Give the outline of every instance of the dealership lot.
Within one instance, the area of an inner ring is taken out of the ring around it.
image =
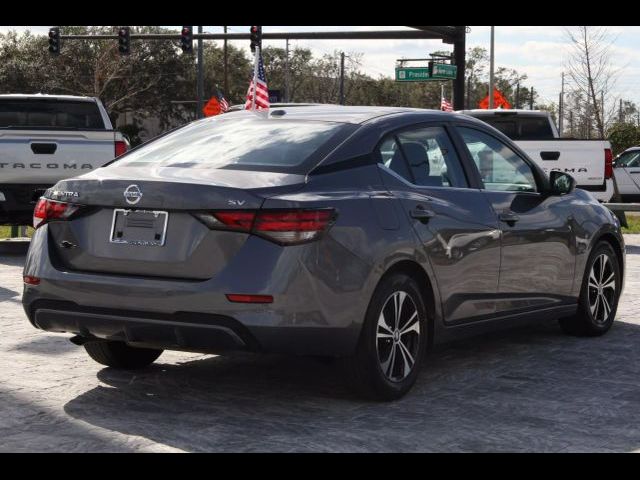
[[[640,294],[640,235],[627,236],[627,262],[626,287],[612,331],[601,339],[577,339],[563,335],[554,323],[488,335],[482,340],[458,342],[432,354],[412,393],[391,404],[364,402],[350,392],[332,364],[315,359],[239,354],[223,358],[207,355],[167,352],[151,368],[134,373],[119,372],[100,367],[64,336],[37,331],[27,323],[20,301],[23,254],[0,254],[0,451],[556,451],[640,451]]]

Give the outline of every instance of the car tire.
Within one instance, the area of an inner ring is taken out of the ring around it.
[[[411,389],[417,378],[420,366],[425,356],[427,331],[427,312],[422,294],[418,285],[412,278],[404,274],[397,273],[384,278],[376,288],[366,314],[358,346],[355,355],[345,360],[347,373],[352,384],[363,396],[373,400],[391,401],[402,397]],[[400,303],[400,314],[395,313]]]
[[[599,242],[591,253],[586,266],[580,294],[577,313],[572,316],[560,320],[560,325],[564,333],[575,336],[587,336],[592,337],[604,335],[611,327],[615,318],[620,295],[621,279],[619,260],[615,252],[608,242]]]
[[[163,350],[155,349],[131,347],[123,342],[115,341],[98,341],[85,343],[84,348],[93,360],[103,365],[118,369],[136,369],[143,368],[153,363],[163,352]]]

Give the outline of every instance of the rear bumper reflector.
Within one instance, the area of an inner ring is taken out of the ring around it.
[[[32,285],[38,285],[40,284],[40,280],[38,277],[30,276],[23,276],[23,280],[25,284]]]
[[[268,304],[273,303],[273,296],[269,295],[259,295],[237,294],[226,294],[227,299],[231,302],[236,303]]]

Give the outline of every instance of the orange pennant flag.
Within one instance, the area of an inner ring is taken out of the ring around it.
[[[494,108],[511,109],[512,107],[511,105],[504,96],[501,92],[494,88],[493,98],[494,100]],[[479,102],[478,107],[481,109],[489,109],[489,95],[483,99]]]

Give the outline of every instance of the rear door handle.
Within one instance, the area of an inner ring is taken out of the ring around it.
[[[499,214],[499,217],[500,221],[504,222],[512,226],[518,221],[519,221],[520,217],[518,215],[511,211],[507,211]]]
[[[543,151],[539,153],[542,160],[553,161],[557,161],[560,157],[560,152],[558,151]]]
[[[423,223],[428,222],[431,218],[435,217],[435,212],[429,210],[424,207],[419,205],[415,209],[410,212],[410,216],[414,219],[418,220]]]

